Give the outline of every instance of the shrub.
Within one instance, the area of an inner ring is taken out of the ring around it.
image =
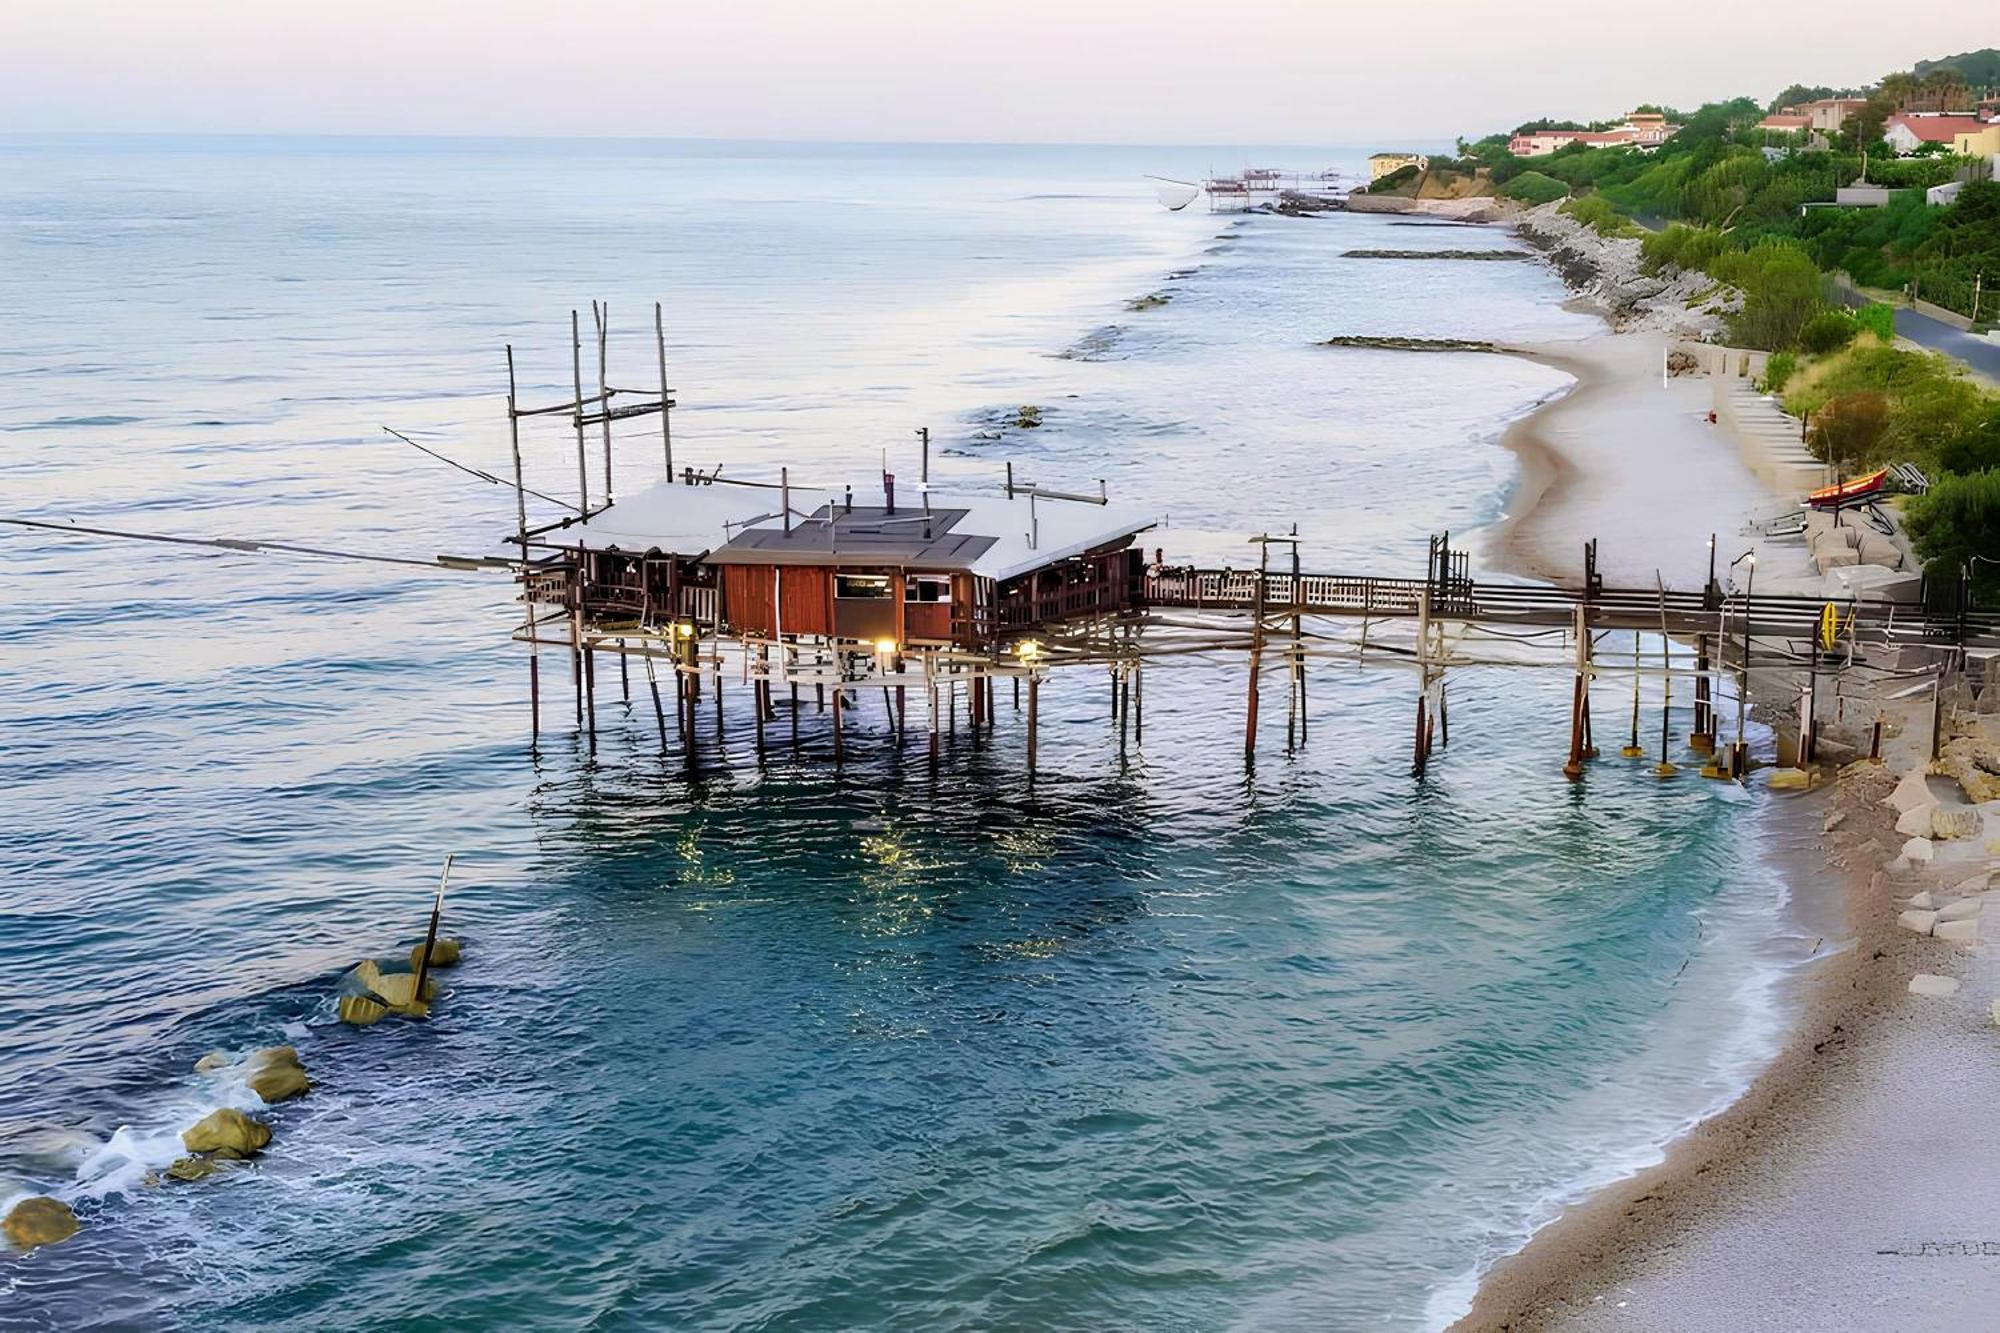
[[[1881,343],[1888,344],[1894,341],[1895,333],[1893,308],[1883,303],[1870,303],[1853,312],[1859,327],[1873,333]]]
[[[1712,276],[1741,288],[1745,295],[1743,307],[1730,321],[1731,338],[1743,345],[1778,351],[1796,344],[1800,329],[1820,308],[1818,271],[1807,256],[1789,245],[1767,242],[1748,251],[1721,253],[1708,269]]]
[[[1874,461],[1888,426],[1890,408],[1887,396],[1880,392],[1863,390],[1838,396],[1830,400],[1811,416],[1807,436],[1808,445],[1818,458],[1837,467]]]
[[[1531,205],[1540,205],[1565,197],[1569,191],[1564,183],[1538,171],[1523,170],[1505,180],[1498,192],[1504,197],[1519,200]],[[1500,179],[1496,168],[1495,178]]]
[[[1961,566],[1972,563],[1971,557],[2000,550],[2000,470],[1989,470],[1967,475],[1949,475],[1938,478],[1927,494],[1910,499],[1906,512],[1906,525],[1919,556],[1939,566],[1939,574],[1955,576]],[[1993,565],[1982,562],[1973,565],[1977,587],[1990,592],[1997,581]]]
[[[1609,201],[1596,194],[1571,199],[1561,207],[1561,211],[1606,237],[1611,238],[1638,235],[1638,229],[1626,218],[1615,210]]]
[[[1835,351],[1847,345],[1860,332],[1860,324],[1843,310],[1824,310],[1805,321],[1799,332],[1798,338],[1800,346],[1809,353],[1821,355]]]
[[[1770,357],[1766,365],[1765,374],[1756,387],[1762,392],[1774,394],[1782,393],[1785,386],[1797,369],[1797,358],[1791,352],[1780,352]]]

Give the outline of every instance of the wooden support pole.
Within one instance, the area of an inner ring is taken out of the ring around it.
[[[662,754],[668,753],[670,749],[664,712],[653,658],[649,654],[644,661],[646,675],[656,715]]]
[[[1031,785],[1036,775],[1038,739],[1038,707],[1039,675],[1031,674],[1028,680],[1027,726],[1026,735],[1028,775]]]
[[[584,722],[584,700],[582,639],[581,620],[581,575],[579,571],[572,586],[573,601],[570,618],[570,640],[575,708],[575,722],[578,729],[582,729]]]
[[[442,902],[448,883],[455,854],[448,854],[445,860],[430,917],[424,945],[418,960],[415,978],[411,994],[412,1005],[423,1011],[424,1002],[424,987],[427,980],[431,957],[435,947],[441,918]]]
[[[1119,671],[1119,743],[1121,755],[1127,747],[1131,720],[1130,679],[1129,666]]]
[[[1709,639],[1705,632],[1696,635],[1696,667],[1694,715],[1694,728],[1689,737],[1689,747],[1699,753],[1712,753],[1714,749],[1715,731],[1708,645]]]
[[[1563,769],[1564,776],[1572,780],[1581,779],[1585,747],[1584,735],[1587,700],[1585,680],[1589,636],[1584,609],[1580,605],[1574,612],[1574,631],[1577,642],[1571,714],[1571,733],[1568,757]]]
[[[667,482],[672,483],[674,476],[674,471],[671,441],[670,415],[671,409],[664,344],[663,311],[660,303],[656,302],[655,308],[656,324],[656,341],[660,382],[660,415]]]
[[[1259,710],[1259,679],[1265,628],[1268,557],[1268,542],[1259,542],[1260,559],[1253,605],[1253,624],[1248,673],[1245,742],[1246,763],[1254,760]]]
[[[1133,703],[1134,707],[1134,742],[1143,745],[1143,661],[1135,660],[1133,669],[1134,681]]]
[[[531,752],[538,748],[540,725],[539,634],[528,568],[529,554],[523,461],[520,443],[516,375],[512,348],[510,343],[506,348],[508,379],[507,403],[517,504],[518,540],[522,565],[520,577],[528,640],[531,714]]]
[[[792,749],[797,750],[799,743],[799,693],[797,683],[789,681],[789,698],[790,734]]]
[[[1020,711],[1021,705],[1021,679],[1017,676],[1012,679],[1012,706],[1014,711]]]
[[[598,361],[598,404],[601,421],[604,473],[604,490],[607,507],[613,500],[611,406],[607,374],[608,301],[601,305],[593,300],[593,310],[596,326]]]
[[[580,513],[587,517],[590,513],[582,390],[580,324],[577,310],[572,309],[573,386],[574,390],[573,423],[576,442],[579,483]]]
[[[585,716],[590,744],[594,751],[597,738],[597,731],[595,723],[595,650],[586,639],[584,650],[584,666]]]
[[[1429,722],[1427,712],[1427,687],[1421,690],[1417,703],[1413,750],[1412,776],[1421,778],[1425,773],[1427,763]]]
[[[843,696],[845,690],[837,683],[833,691],[831,722],[834,753],[836,764],[842,762],[844,755],[844,740],[842,726]]]
[[[618,641],[618,653],[621,689],[621,697],[623,702],[630,703],[629,659],[626,651],[627,639],[621,638]]]
[[[1445,682],[1441,678],[1438,685],[1438,706],[1437,704],[1440,741],[1443,746],[1449,748],[1448,700]]]

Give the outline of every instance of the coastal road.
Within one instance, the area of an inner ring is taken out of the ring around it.
[[[2000,380],[2000,342],[1971,334],[1910,308],[1898,307],[1894,309],[1894,324],[1898,334],[1927,348],[1941,352],[1962,362],[1976,372],[1990,379]],[[1868,297],[1848,291],[1845,295],[1848,305],[1857,306],[1868,304]]]

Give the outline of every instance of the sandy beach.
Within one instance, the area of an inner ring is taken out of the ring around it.
[[[1830,787],[1792,798],[1776,855],[1790,868],[1793,918],[1821,935],[1796,983],[1796,1020],[1781,1054],[1734,1105],[1669,1144],[1662,1163],[1570,1208],[1487,1275],[1460,1330],[1964,1329],[1991,1326],[2000,1302],[2000,1216],[1991,1203],[2000,1150],[1987,1122],[2000,1094],[1991,1004],[1996,970],[1985,951],[1899,929],[1896,915],[1915,893],[1983,890],[1993,862],[1978,845],[1943,844],[1940,862],[1925,870],[1881,869],[1904,840],[1882,799],[1904,773],[1929,757],[1929,698],[1905,708],[1878,768],[1858,763]],[[1577,383],[1514,426],[1503,441],[1522,458],[1522,477],[1485,559],[1532,578],[1577,578],[1583,540],[1596,535],[1607,581],[1701,586],[1710,530],[1728,554],[1757,543],[1753,521],[1797,504],[1756,479],[1724,430],[1707,423],[1708,383],[1697,377],[1662,382],[1663,333],[1610,333],[1578,343],[1507,350],[1565,370]],[[1960,977],[1965,985],[1949,999],[1910,995],[1907,983],[1918,972]],[[1933,777],[1934,795],[1958,801],[1956,784]]]

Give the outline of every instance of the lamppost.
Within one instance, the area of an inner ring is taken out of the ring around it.
[[[1739,680],[1736,732],[1736,738],[1732,749],[1730,776],[1740,779],[1747,774],[1746,705],[1751,656],[1751,635],[1756,555],[1753,547],[1730,563],[1727,572],[1732,573],[1737,564],[1747,563],[1749,568],[1743,607],[1743,654]]]

